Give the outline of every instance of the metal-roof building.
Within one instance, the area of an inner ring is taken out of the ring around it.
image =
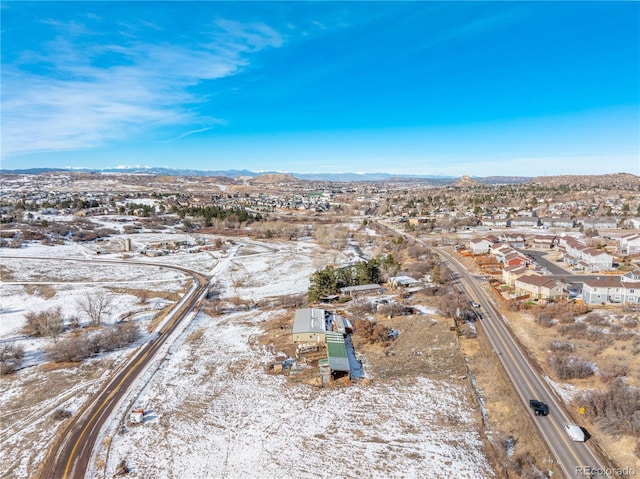
[[[325,342],[326,324],[325,318],[326,314],[325,310],[317,308],[305,308],[296,311],[292,331],[293,342]]]
[[[340,333],[326,332],[326,339],[329,363],[331,371],[350,372],[350,367],[345,344],[344,335]]]
[[[354,296],[358,294],[365,293],[381,293],[384,289],[380,285],[376,284],[367,284],[361,285],[351,286],[340,288],[340,292],[343,294],[347,294],[351,296]]]

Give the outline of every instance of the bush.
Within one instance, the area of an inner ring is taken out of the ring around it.
[[[383,325],[381,325],[373,321],[362,319],[356,319],[354,325],[354,335],[360,337],[365,341],[371,344],[379,343],[385,346],[389,345],[392,340],[389,335],[391,329]]]
[[[93,350],[96,352],[103,351],[107,352],[116,350],[134,342],[139,338],[139,329],[135,323],[125,322],[127,323],[120,323],[105,329],[95,335],[92,339]]]
[[[571,379],[576,379],[585,378],[593,375],[595,367],[593,363],[571,355],[558,354],[556,353],[548,358],[548,362],[558,378],[562,380]]]
[[[57,362],[80,362],[92,355],[91,338],[85,335],[66,339],[52,345],[47,351],[46,356],[50,361]]]
[[[364,299],[355,299],[351,304],[349,308],[352,313],[357,314],[370,314],[375,312],[375,303]]]
[[[4,375],[12,373],[18,369],[24,356],[24,348],[20,345],[16,345],[7,342],[0,345],[0,374]]]
[[[537,312],[534,316],[536,323],[544,327],[551,327],[556,324],[556,321],[551,314],[544,310]]]
[[[553,352],[568,352],[566,353],[574,352],[575,348],[573,344],[568,342],[554,341],[549,344],[549,350]]]
[[[617,363],[606,369],[600,372],[603,381],[607,382],[623,377],[628,376],[630,369],[628,365],[624,364]]]
[[[72,415],[71,411],[61,408],[57,408],[54,412],[52,417],[56,420],[62,420],[72,416]]]
[[[377,310],[378,313],[388,317],[400,316],[406,314],[406,307],[400,303],[394,302],[388,302],[390,303],[378,305]]]
[[[563,324],[558,327],[558,333],[573,339],[585,338],[588,327],[585,323],[573,323],[569,324]]]
[[[55,342],[63,330],[63,319],[60,306],[38,313],[30,312],[25,315],[26,322],[23,331],[25,335],[38,337],[43,336],[51,336]]]
[[[598,325],[602,326],[608,324],[608,320],[596,312],[590,312],[584,319],[584,320],[587,324],[594,325]]]
[[[573,323],[576,317],[585,314],[588,310],[586,306],[573,303],[568,304],[566,303],[553,303],[543,306],[537,306],[534,314],[537,319],[537,315],[545,315],[544,317],[556,318],[560,323],[564,324]],[[547,321],[543,320],[542,325],[547,325]]]
[[[636,437],[640,437],[640,389],[627,385],[622,379],[616,379],[611,383],[606,391],[588,391],[583,397],[587,414],[594,418],[604,428],[615,434],[628,434]]]

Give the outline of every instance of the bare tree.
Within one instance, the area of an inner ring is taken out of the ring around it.
[[[29,336],[51,336],[55,343],[63,330],[63,317],[60,306],[38,313],[30,312],[25,315],[26,322],[23,329],[25,334]]]
[[[60,306],[48,310],[44,312],[43,323],[43,329],[44,335],[50,336],[57,343],[58,338],[63,331],[63,318]]]
[[[79,308],[89,317],[92,326],[97,326],[101,325],[103,318],[111,312],[110,309],[113,301],[113,297],[102,291],[96,293],[87,295],[79,300],[78,303]]]

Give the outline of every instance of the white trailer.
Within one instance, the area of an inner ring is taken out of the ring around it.
[[[568,435],[573,441],[580,442],[585,442],[585,436],[584,432],[578,425],[570,423],[565,423],[564,428]]]
[[[144,414],[144,410],[142,409],[135,409],[131,411],[129,418],[130,423],[135,424],[139,424],[143,422]]]

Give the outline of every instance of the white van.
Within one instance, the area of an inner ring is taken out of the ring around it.
[[[567,433],[572,440],[578,442],[585,442],[585,435],[582,429],[578,425],[570,423],[565,423],[564,428]]]

